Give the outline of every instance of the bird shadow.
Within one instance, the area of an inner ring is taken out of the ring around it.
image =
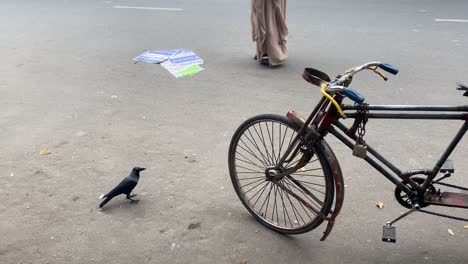
[[[112,201],[112,203],[110,204],[105,205],[104,207],[99,209],[101,211],[107,213],[109,213],[115,210],[121,209],[132,208],[138,204],[139,202],[140,204],[140,200],[130,201],[126,199],[124,200]]]

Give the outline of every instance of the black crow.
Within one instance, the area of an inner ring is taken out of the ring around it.
[[[144,168],[137,167],[133,168],[130,174],[125,178],[112,190],[107,194],[105,195],[101,195],[100,199],[106,198],[105,199],[99,206],[101,208],[116,196],[123,194],[125,194],[127,199],[131,200],[133,202],[139,200],[135,200],[131,198],[136,196],[136,194],[131,194],[132,191],[136,186],[138,182],[141,170],[142,171],[146,169]]]

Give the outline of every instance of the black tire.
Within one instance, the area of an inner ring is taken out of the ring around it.
[[[267,168],[274,167],[281,156],[285,151],[300,127],[286,116],[266,114],[253,117],[244,122],[236,131],[231,141],[228,160],[230,176],[235,190],[239,198],[250,213],[262,224],[278,232],[288,234],[299,234],[307,232],[319,226],[324,221],[304,205],[300,201],[289,194],[272,181],[265,172]],[[300,170],[290,175],[293,178],[285,177],[280,180],[283,185],[306,201],[316,209],[325,215],[329,214],[334,198],[334,185],[332,171],[323,151],[325,142],[323,140],[312,146],[314,154],[307,165]],[[293,166],[303,154],[299,153],[289,164],[285,164],[284,169]],[[299,187],[309,190],[312,196]],[[262,206],[258,203],[261,199]]]

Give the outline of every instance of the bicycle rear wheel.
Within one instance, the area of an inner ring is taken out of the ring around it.
[[[317,216],[316,211],[328,216],[333,203],[334,193],[333,179],[330,166],[319,144],[312,146],[313,156],[304,167],[292,174],[281,178],[272,179],[271,175],[272,171],[278,173],[296,165],[304,154],[300,153],[288,163],[278,165],[279,160],[293,140],[300,128],[298,125],[285,116],[273,115],[259,115],[246,121],[238,128],[233,137],[230,145],[228,161],[231,180],[238,196],[249,212],[262,224],[276,231],[289,234],[299,234],[307,232],[322,224],[323,219]],[[316,212],[305,205],[304,201],[314,208]]]

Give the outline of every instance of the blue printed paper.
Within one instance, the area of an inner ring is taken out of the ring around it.
[[[176,51],[179,51],[169,57],[169,61],[173,64],[183,65],[198,64],[203,64],[203,60],[196,54],[191,50],[187,49],[181,49]]]
[[[140,55],[133,59],[135,62],[141,61],[149,63],[153,63],[157,64],[167,60],[171,56],[178,53],[180,51],[174,50],[157,50],[153,51],[148,51]]]
[[[160,64],[167,70],[176,78],[189,75],[193,75],[205,69],[199,66],[204,63],[203,59],[199,57],[196,53],[189,49],[176,49],[174,50],[160,50],[148,51],[140,55],[133,59],[136,62],[141,61],[156,64]]]

